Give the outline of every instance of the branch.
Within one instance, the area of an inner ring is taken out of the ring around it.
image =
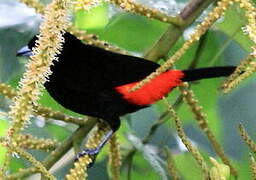
[[[192,0],[181,12],[178,16],[182,19],[183,19],[183,23],[179,26],[175,25],[170,25],[168,28],[154,45],[145,53],[144,58],[148,59],[149,60],[155,61],[161,58],[164,58],[170,49],[177,41],[182,34],[184,30],[185,29],[194,22],[205,9],[212,3],[216,1],[217,0]]]
[[[42,163],[45,167],[47,170],[51,168],[68,150],[72,148],[73,144],[73,140],[82,139],[88,134],[91,129],[95,126],[96,122],[97,122],[95,118],[89,118],[87,122],[84,126],[80,127],[67,139],[49,155],[44,159]],[[30,167],[30,168],[25,169],[11,175],[7,176],[7,179],[21,179],[29,175],[31,175],[31,173],[35,173],[35,169],[34,167]]]

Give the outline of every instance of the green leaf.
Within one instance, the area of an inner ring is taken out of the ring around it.
[[[144,51],[152,45],[163,32],[167,27],[167,24],[165,24],[155,20],[148,20],[150,19],[144,17],[126,13],[114,17],[110,23],[106,28],[103,35],[102,34],[102,39],[103,39],[125,49],[129,51],[143,52]]]
[[[88,11],[80,10],[75,13],[75,18],[74,25],[80,28],[80,29],[93,30],[101,29],[105,27],[107,25],[108,21],[108,5],[105,3],[103,3],[95,7]]]
[[[180,173],[182,177],[182,179],[193,180],[197,180],[202,179],[202,174],[199,168],[194,159],[191,155],[190,153],[185,153],[181,154],[178,154],[174,156],[173,157],[174,163]]]
[[[69,134],[70,136],[70,132],[64,127],[58,125],[52,124],[47,124],[46,127],[49,133],[50,134],[51,134],[53,138],[58,140],[61,141],[65,139]]]
[[[245,33],[242,32],[241,28],[245,26],[247,22],[247,20],[245,16],[244,15],[244,11],[237,5],[232,5],[226,12],[223,21],[219,21],[215,26],[216,28],[230,37],[230,38],[235,40],[241,47],[242,48],[248,52],[251,52],[251,47],[253,44],[253,43],[248,37]]]

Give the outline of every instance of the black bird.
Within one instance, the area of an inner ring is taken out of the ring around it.
[[[64,37],[65,41],[61,53],[58,55],[59,61],[55,61],[51,68],[52,73],[49,77],[49,80],[44,85],[51,96],[60,104],[66,108],[81,114],[97,117],[102,119],[109,124],[112,130],[106,134],[101,144],[95,149],[85,149],[79,156],[86,154],[96,155],[105,143],[120,126],[120,116],[137,111],[148,106],[163,97],[175,87],[180,85],[182,82],[193,81],[201,79],[218,77],[230,75],[235,69],[233,66],[205,68],[186,70],[168,70],[152,80],[141,88],[133,92],[129,91],[133,86],[158,68],[159,64],[140,58],[131,56],[123,55],[111,52],[92,46],[84,44],[74,36],[65,32]],[[28,56],[32,55],[31,49],[36,45],[37,35],[27,45],[17,52],[18,56],[23,55]]]

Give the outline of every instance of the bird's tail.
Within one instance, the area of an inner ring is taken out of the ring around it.
[[[181,80],[186,82],[190,81],[194,81],[202,79],[213,78],[225,76],[228,76],[233,73],[236,68],[235,66],[227,66],[225,67],[217,67],[201,68],[195,69],[183,70],[184,75]]]

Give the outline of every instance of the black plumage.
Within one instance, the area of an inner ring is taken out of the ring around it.
[[[51,66],[51,71],[53,72],[49,77],[49,81],[46,82],[44,86],[52,97],[60,104],[66,108],[78,113],[101,118],[110,124],[113,132],[118,129],[120,122],[119,117],[128,113],[134,112],[149,105],[140,105],[130,102],[126,99],[123,98],[123,95],[116,91],[115,87],[139,81],[143,79],[148,75],[156,70],[159,66],[158,64],[141,58],[114,53],[92,46],[84,44],[74,36],[65,32],[64,37],[65,41],[60,54],[58,55],[59,61],[55,61],[53,66]],[[215,67],[211,68],[205,68],[189,70],[179,71],[182,75],[178,81],[192,81],[207,78],[226,76],[230,74],[234,71],[235,67]],[[37,37],[36,36],[28,43],[28,50],[19,51],[17,55],[29,54],[29,53],[35,45]],[[100,148],[96,148],[93,154],[97,154]],[[92,151],[84,151],[82,155],[87,153]],[[112,133],[108,134],[110,138]]]

